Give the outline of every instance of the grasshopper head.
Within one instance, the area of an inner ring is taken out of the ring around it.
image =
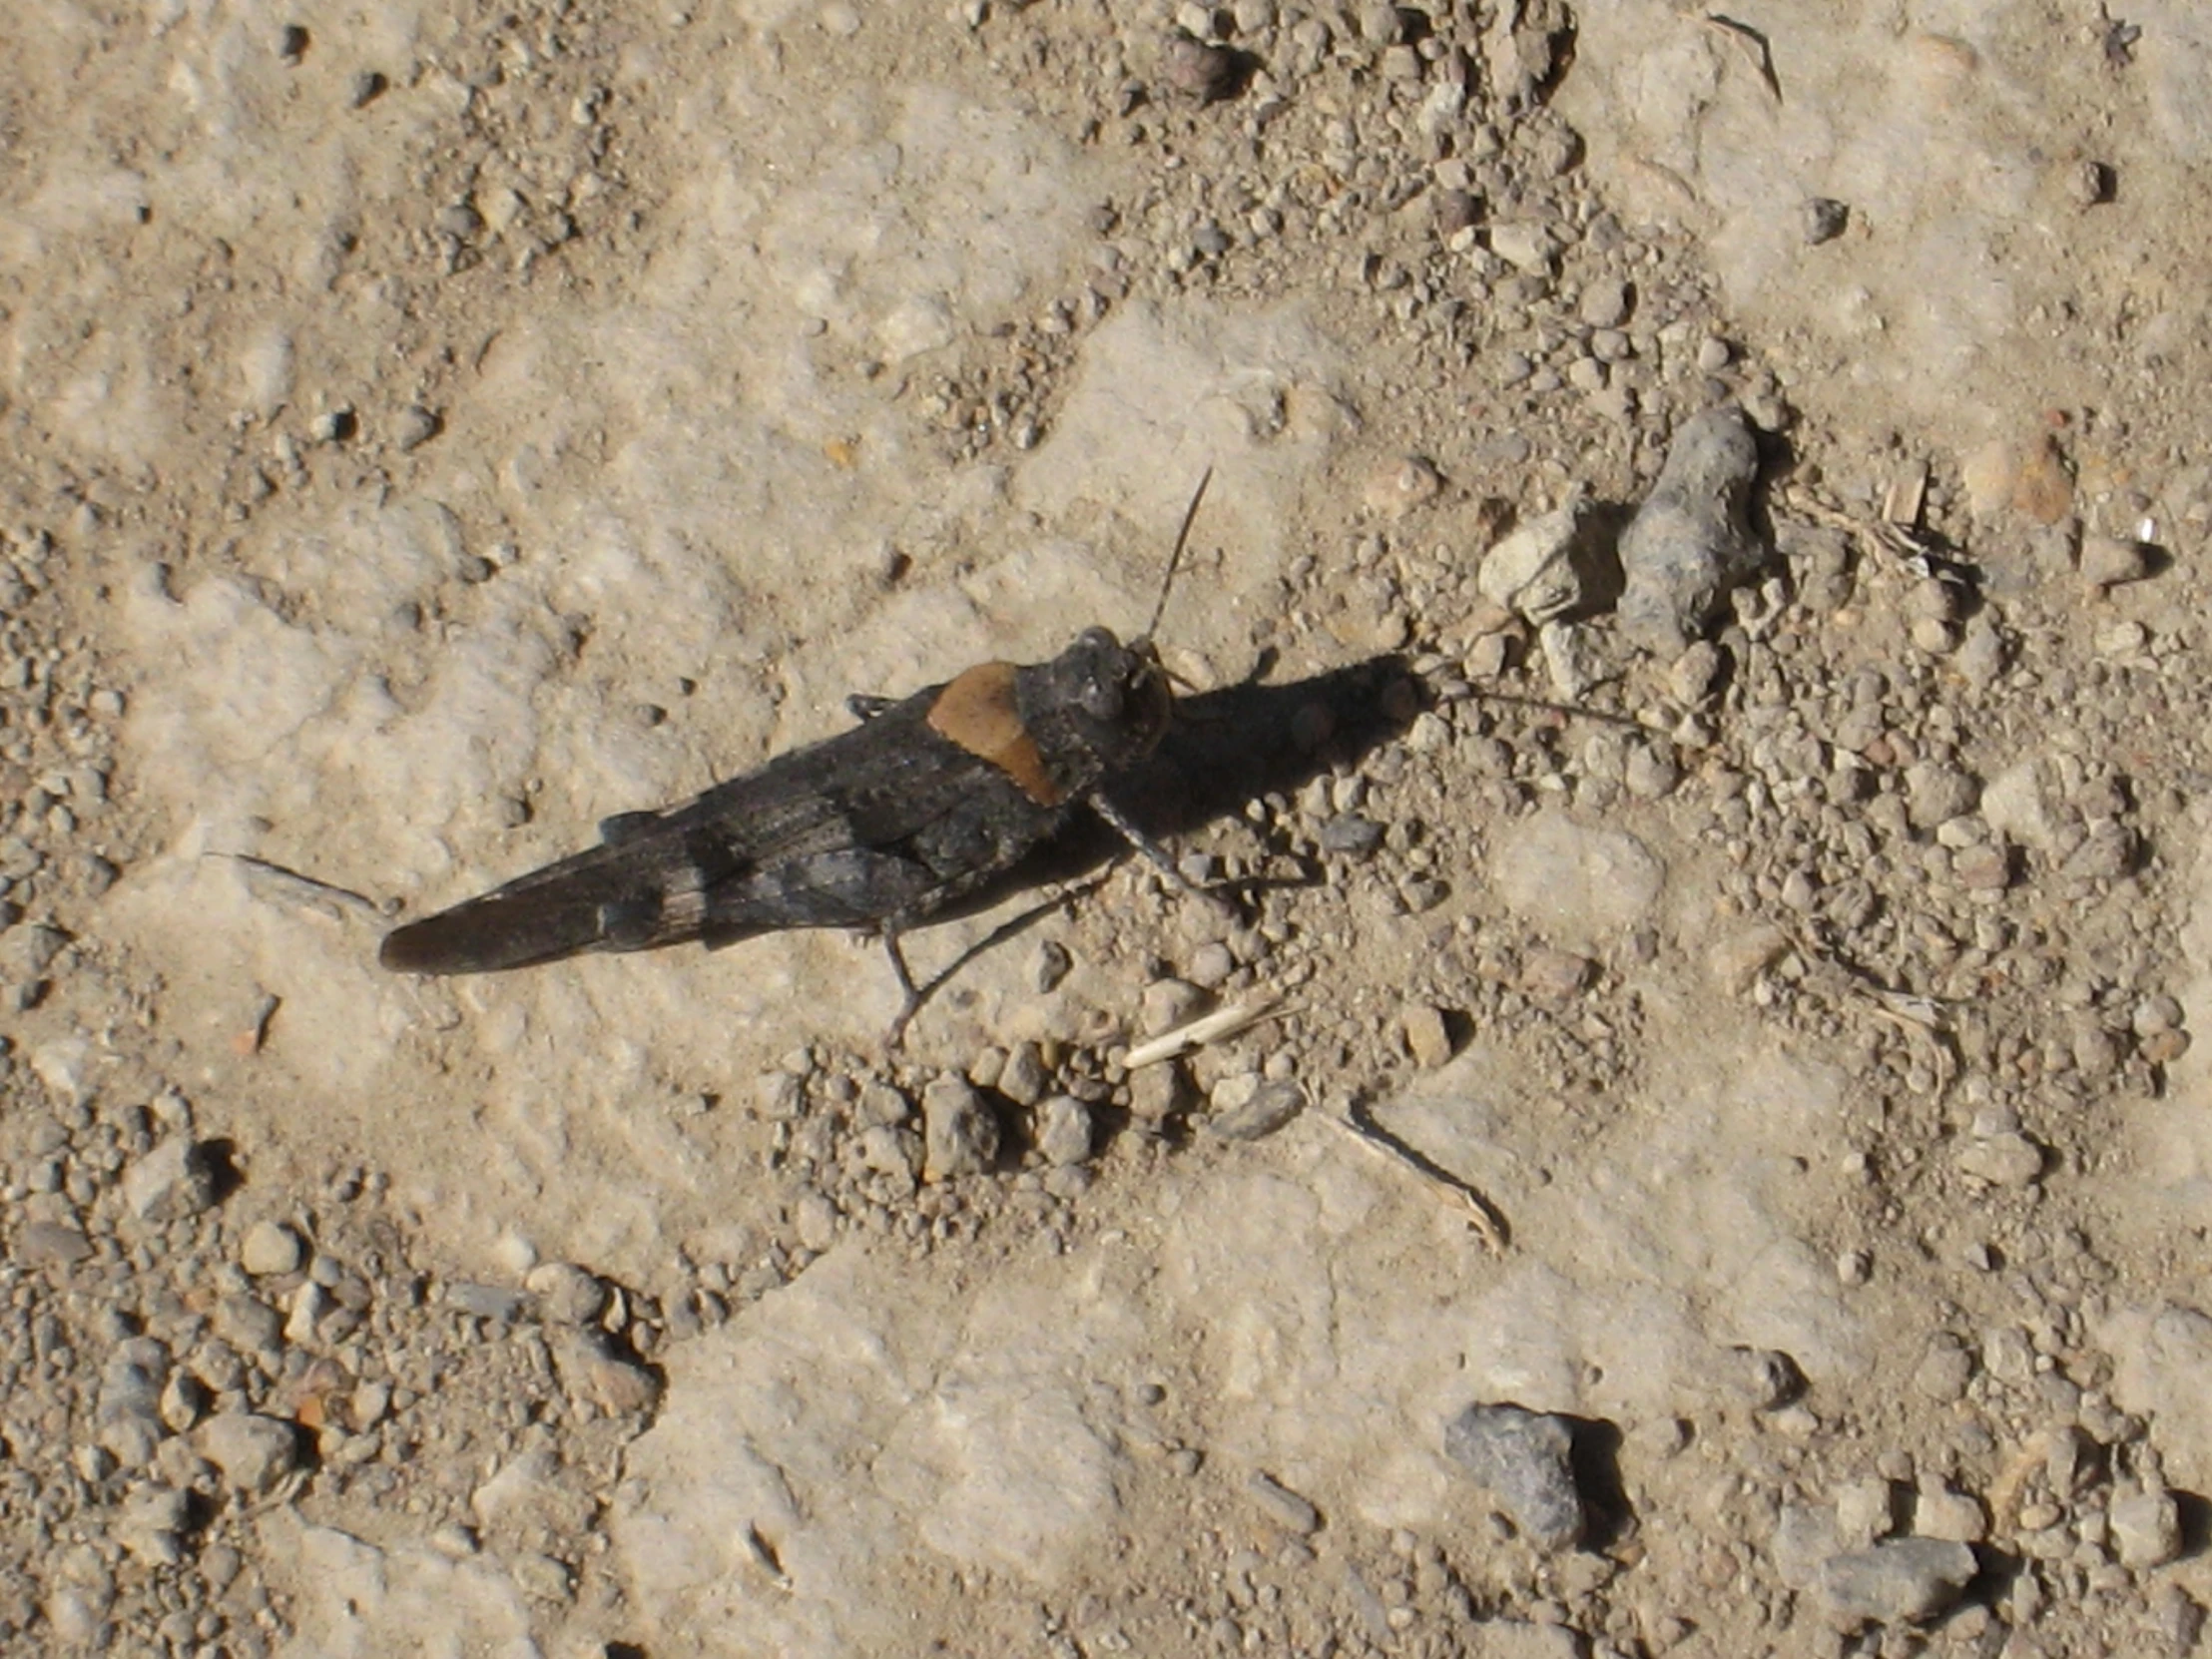
[[[1036,677],[1022,697],[1024,719],[1060,772],[1086,774],[1088,780],[1132,766],[1153,752],[1169,724],[1172,702],[1167,675],[1149,637],[1122,644],[1110,630],[1095,626],[1085,631],[1059,657],[1028,672]]]

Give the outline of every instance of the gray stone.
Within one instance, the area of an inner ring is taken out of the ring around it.
[[[1452,1044],[1443,1011],[1425,1002],[1407,1004],[1401,1017],[1407,1048],[1416,1064],[1425,1069],[1432,1070],[1445,1064],[1452,1056]]]
[[[1057,1167],[1079,1165],[1091,1155],[1094,1129],[1089,1108],[1080,1100],[1065,1094],[1046,1096],[1037,1104],[1033,1119],[1035,1147],[1047,1163]]]
[[[522,1311],[525,1300],[524,1293],[511,1288],[466,1281],[449,1281],[442,1287],[442,1298],[447,1305],[466,1315],[503,1324],[512,1323]],[[309,1282],[294,1299],[291,1324],[304,1319],[311,1333],[317,1298],[309,1293],[320,1290]]]
[[[1989,782],[1979,800],[1980,815],[1991,830],[2017,845],[2048,852],[2056,839],[2056,810],[2047,793],[2035,761],[2021,761]]]
[[[1631,307],[1631,292],[1628,284],[1620,278],[1602,277],[1593,280],[1585,287],[1578,308],[1580,319],[1596,328],[1616,328],[1629,316]]]
[[[580,1326],[595,1322],[607,1306],[609,1295],[606,1287],[598,1278],[577,1265],[565,1262],[550,1262],[531,1269],[524,1282],[543,1318],[556,1324]]]
[[[1583,1537],[1588,1519],[1571,1468],[1572,1428],[1566,1419],[1508,1403],[1470,1405],[1445,1426],[1444,1452],[1487,1491],[1520,1534],[1541,1551],[1554,1552],[1574,1547]]]
[[[1807,1503],[1786,1503],[1780,1507],[1771,1541],[1771,1553],[1777,1575],[1794,1590],[1810,1590],[1817,1581],[1822,1565],[1845,1541],[1837,1512],[1826,1505]]]
[[[189,1519],[189,1494],[166,1484],[150,1482],[133,1487],[121,1506],[112,1530],[118,1543],[144,1563],[175,1566],[184,1558],[179,1536]]]
[[[1277,1132],[1303,1110],[1306,1097],[1301,1086],[1292,1079],[1266,1080],[1249,1073],[1223,1079],[1209,1096],[1214,1115],[1207,1120],[1206,1128],[1217,1137],[1237,1141],[1255,1141]]]
[[[2115,1550],[2122,1564],[2132,1569],[2145,1570],[2168,1564],[2180,1555],[2183,1541],[2177,1504],[2169,1492],[2160,1486],[2114,1496],[2108,1508],[2108,1522]]]
[[[1979,1568],[1973,1549],[1960,1542],[1924,1538],[1906,1538],[1832,1556],[1821,1566],[1817,1590],[1830,1613],[1840,1622],[1850,1625],[1929,1620],[1951,1606]]]
[[[92,1254],[93,1247],[89,1238],[80,1228],[64,1223],[43,1221],[26,1223],[16,1234],[14,1258],[21,1266],[69,1265],[83,1260]]]
[[[104,1366],[95,1413],[99,1443],[124,1467],[140,1467],[150,1462],[167,1430],[160,1413],[161,1395],[171,1368],[171,1357],[166,1347],[156,1339],[141,1337],[119,1343]]]
[[[1048,1081],[1048,1075],[1037,1044],[1025,1041],[1014,1046],[1000,1068],[995,1085],[999,1093],[1015,1104],[1025,1108],[1033,1106],[1042,1098]]]
[[[2018,1188],[2033,1184],[2043,1171],[2044,1153],[2027,1136],[2008,1131],[1970,1142],[1959,1151],[1955,1164],[1961,1173],[1994,1186]]]
[[[999,1124],[970,1085],[956,1077],[943,1077],[931,1083],[923,1093],[924,1143],[923,1180],[933,1182],[987,1171],[997,1155],[1000,1135]]]
[[[1181,1107],[1184,1101],[1184,1085],[1181,1070],[1173,1064],[1155,1064],[1134,1072],[1129,1081],[1129,1112],[1138,1124],[1154,1130]]]
[[[287,1226],[268,1220],[256,1222],[249,1230],[240,1249],[240,1265],[248,1275],[259,1277],[282,1275],[297,1271],[303,1259],[303,1245],[297,1234]]]
[[[216,1335],[233,1348],[251,1354],[267,1353],[277,1349],[282,1329],[282,1317],[266,1302],[246,1294],[233,1294],[218,1300],[212,1322]]]
[[[1146,1035],[1157,1035],[1186,1023],[1208,1005],[1210,997],[1203,988],[1182,979],[1165,977],[1147,984],[1141,999],[1141,1025]]]
[[[1484,597],[1538,625],[1574,610],[1582,601],[1586,586],[1580,565],[1588,556],[1586,529],[1587,504],[1579,495],[1555,511],[1527,520],[1500,539],[1482,556],[1477,575],[1478,590]]]
[[[1800,209],[1802,233],[1807,246],[1818,246],[1834,240],[1842,235],[1849,225],[1850,211],[1846,204],[1830,198],[1814,197],[1802,204]]]
[[[1330,818],[1322,825],[1317,838],[1324,851],[1347,856],[1367,856],[1382,844],[1384,834],[1382,826],[1359,814],[1347,813]]]
[[[188,1137],[174,1135],[134,1162],[123,1176],[122,1187],[126,1205],[140,1220],[159,1227],[205,1210],[213,1201],[213,1181],[205,1163]]]
[[[853,1155],[866,1171],[910,1184],[918,1175],[922,1165],[921,1138],[908,1129],[887,1125],[875,1125],[861,1131],[853,1143]]]
[[[1757,444],[1743,411],[1731,404],[1697,415],[1679,430],[1653,489],[1620,539],[1619,554],[1624,584],[1617,612],[1624,636],[1647,650],[1672,658],[1705,629],[1727,591],[1759,567],[1768,555],[1746,516],[1750,493],[1758,468]]]
[[[1848,1483],[1836,1493],[1835,1514],[1839,1545],[1853,1549],[1863,1549],[1889,1533],[1895,1524],[1896,1499],[1892,1482],[1877,1475]]]
[[[1932,1338],[1914,1377],[1915,1387],[1924,1395],[1939,1403],[1951,1403],[1962,1397],[1973,1374],[1975,1362],[1970,1351],[1949,1333],[1939,1333]]]
[[[1548,272],[1558,245],[1548,228],[1538,224],[1519,222],[1492,224],[1488,234],[1490,251],[1523,272],[1539,274]]]
[[[402,408],[394,419],[392,437],[395,447],[403,452],[412,450],[437,435],[442,428],[442,421],[437,414],[418,405],[410,404]]]
[[[548,1347],[559,1382],[572,1400],[591,1404],[610,1417],[621,1417],[650,1409],[660,1398],[661,1384],[655,1374],[616,1351],[600,1332],[567,1328],[548,1331]]]
[[[1319,1510],[1310,1500],[1286,1487],[1265,1471],[1254,1471],[1248,1489],[1259,1507],[1286,1530],[1303,1535],[1313,1534],[1322,1524]]]
[[[268,1493],[296,1465],[298,1453],[297,1432],[288,1421],[248,1411],[239,1410],[222,1413],[203,1424],[196,1435],[200,1453],[220,1470],[229,1486],[256,1495]]]
[[[1916,1495],[1912,1530],[1917,1536],[1969,1544],[1983,1541],[1987,1532],[1987,1521],[1981,1502],[1971,1494],[1956,1491],[1940,1480],[1930,1479],[1924,1481]]]
[[[1921,763],[1908,768],[1905,777],[1909,820],[1916,829],[1928,830],[1972,812],[1980,801],[1981,787],[1977,779],[1955,767],[1937,763]]]

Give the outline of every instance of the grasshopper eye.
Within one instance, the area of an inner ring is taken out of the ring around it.
[[[1088,680],[1081,691],[1080,700],[1086,715],[1103,725],[1111,725],[1120,719],[1124,702],[1122,686],[1116,680],[1100,676]]]

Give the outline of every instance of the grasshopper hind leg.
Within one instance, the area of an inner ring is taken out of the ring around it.
[[[1199,899],[1225,915],[1234,918],[1239,914],[1237,906],[1219,890],[1199,886],[1185,875],[1169,853],[1128,817],[1102,790],[1094,790],[1084,799],[1096,815],[1126,840],[1132,848],[1154,866],[1172,889]]]

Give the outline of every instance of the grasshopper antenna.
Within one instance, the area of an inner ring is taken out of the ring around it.
[[[1156,635],[1182,557],[1214,469],[1210,464],[1202,475],[1186,510],[1171,555],[1154,610],[1141,638],[1149,642]]]

